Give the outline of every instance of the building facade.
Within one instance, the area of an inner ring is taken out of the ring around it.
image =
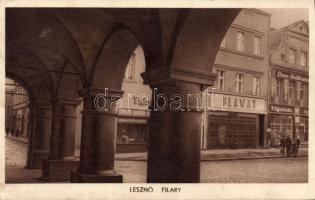
[[[143,84],[143,80],[141,75],[145,70],[145,62],[143,49],[139,45],[135,50],[130,59],[125,72],[125,76],[122,85],[122,90],[124,91],[123,98],[117,102],[117,107],[120,108],[118,112],[117,130],[116,147],[116,152],[120,153],[125,152],[133,152],[146,151],[147,143],[147,139],[149,128],[148,118],[150,117],[149,106],[151,100],[152,92],[149,86]]]
[[[27,93],[24,89],[24,88],[14,81],[9,80],[11,81],[7,81],[5,82],[9,82],[10,87],[7,87],[6,92],[6,103],[5,101],[6,107],[5,106],[6,112],[6,129],[7,135],[8,135],[21,138],[28,141],[29,133],[28,129],[29,125],[29,98]]]
[[[269,61],[268,51],[269,47],[269,37],[270,15],[257,9],[243,9],[234,21],[223,39],[214,64],[213,72],[218,74],[215,86],[206,90],[207,94],[205,100],[207,102],[203,116],[202,149],[231,148],[256,148],[264,145],[266,124],[267,104],[267,93]]]
[[[273,143],[277,143],[278,138],[284,135],[291,135],[292,138],[295,135],[300,135],[303,140],[308,140],[308,75],[309,65],[308,61],[309,51],[309,27],[307,22],[303,21],[299,21],[280,29],[271,31],[270,34],[270,62],[271,72],[270,76],[269,99],[270,104],[268,109],[269,113],[269,120],[271,132],[272,133],[271,138]]]

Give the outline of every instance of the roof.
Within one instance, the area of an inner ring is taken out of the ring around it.
[[[305,26],[307,30],[308,33],[309,29],[309,23],[308,21],[300,20],[296,22],[282,28],[275,30],[270,31],[270,50],[272,51],[278,48],[281,44],[281,42],[283,38],[285,32],[287,31],[294,30],[294,28],[298,26],[298,25],[302,23],[306,25]]]
[[[289,30],[295,27],[301,23],[303,23],[307,26],[307,30],[309,26],[309,22],[308,21],[300,20],[294,23],[284,27],[279,30]]]

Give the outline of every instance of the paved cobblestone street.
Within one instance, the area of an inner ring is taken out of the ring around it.
[[[16,139],[6,138],[5,143],[5,166],[8,167],[24,167],[26,166],[27,150],[27,144],[26,144],[22,142],[14,140]]]
[[[262,159],[240,160],[216,161],[205,161],[201,163],[201,182],[206,183],[303,183],[308,181],[308,173],[307,169],[308,163],[308,157],[300,157],[298,158],[280,158]],[[26,144],[6,138],[6,183],[29,183],[40,182],[41,170],[30,170],[24,168],[26,161]],[[117,172],[123,175],[125,183],[142,183],[146,182],[146,161],[138,161],[116,160],[115,163]]]

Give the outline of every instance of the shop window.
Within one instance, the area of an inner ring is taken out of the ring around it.
[[[224,90],[225,82],[225,71],[221,70],[217,70],[218,75],[217,86],[218,86],[217,89],[220,90]]]
[[[125,72],[125,79],[128,80],[135,80],[135,59],[136,55],[137,54],[133,53],[130,59]]]
[[[120,144],[142,144],[146,143],[146,137],[148,133],[148,124],[142,120],[141,120],[138,122],[134,120],[133,120],[129,122],[128,119],[123,121],[122,122],[118,121],[117,128],[117,143]]]
[[[307,64],[307,53],[302,51],[300,53],[300,65],[302,66],[306,66]]]
[[[259,55],[260,57],[261,53],[261,38],[256,36],[254,38],[254,53],[255,55]]]
[[[236,87],[236,92],[241,93],[243,92],[243,86],[244,78],[244,74],[240,73],[237,73],[236,76],[236,81],[235,79]]]
[[[308,131],[309,133],[308,128],[308,118],[306,117],[301,117],[300,120],[301,130],[302,128],[300,135],[302,139],[302,141],[305,140],[303,141],[308,141]]]
[[[296,64],[296,50],[292,48],[290,48],[289,51],[289,63],[294,64]]]
[[[293,122],[292,117],[288,116],[272,115],[270,121],[270,126],[273,132],[274,130],[280,137],[283,133],[284,135],[288,134],[292,136],[293,132]]]
[[[244,52],[245,48],[245,43],[244,45],[245,41],[244,40],[245,36],[243,32],[238,32],[237,35],[237,50],[241,52]]]
[[[254,76],[253,79],[253,95],[259,95],[260,93],[260,77]]]

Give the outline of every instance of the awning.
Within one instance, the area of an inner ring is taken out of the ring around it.
[[[118,118],[118,123],[126,123],[141,124],[145,124],[147,123],[147,119],[135,118]]]

